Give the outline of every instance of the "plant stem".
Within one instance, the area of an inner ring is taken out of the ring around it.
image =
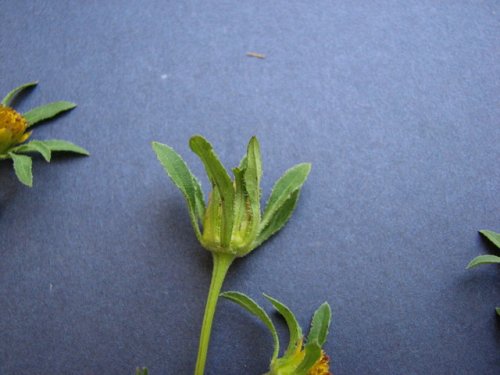
[[[232,254],[213,253],[213,269],[211,282],[207,299],[200,337],[198,353],[195,371],[195,375],[203,375],[204,371],[209,344],[212,325],[218,299],[223,282],[230,266],[235,258]]]

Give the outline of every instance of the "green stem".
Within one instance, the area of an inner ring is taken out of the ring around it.
[[[205,366],[211,331],[215,310],[222,285],[229,268],[235,258],[232,254],[213,253],[213,269],[211,282],[207,299],[200,337],[198,353],[195,371],[195,375],[203,375]]]

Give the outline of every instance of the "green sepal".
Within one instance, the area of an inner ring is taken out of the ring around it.
[[[469,269],[480,265],[489,264],[499,264],[500,262],[500,258],[499,256],[491,255],[480,255],[475,258],[467,265],[467,269]]]
[[[10,151],[8,155],[9,155],[13,161],[13,165],[15,173],[20,182],[27,186],[32,187],[33,180],[32,171],[32,161],[31,157],[24,155],[18,155]]]
[[[331,320],[331,309],[328,303],[324,302],[315,312],[312,321],[310,330],[307,338],[308,342],[316,341],[321,347],[326,341]]]
[[[50,162],[51,158],[51,149],[45,145],[43,141],[39,141],[35,140],[28,143],[23,144],[12,149],[11,150],[12,152],[19,153],[26,153],[37,152],[41,154],[44,159],[48,162]]]
[[[15,97],[17,95],[21,92],[26,89],[37,85],[39,81],[34,81],[21,85],[17,87],[11,91],[2,99],[1,104],[5,106],[10,106],[10,105],[12,101]]]
[[[68,152],[86,156],[88,156],[91,154],[87,150],[70,142],[62,140],[53,139],[51,140],[44,140],[36,141],[40,144],[42,144],[48,148],[52,152]]]
[[[500,234],[490,230],[480,230],[479,232],[495,245],[496,247],[500,249]]]
[[[271,333],[273,338],[274,346],[272,361],[273,361],[278,357],[279,351],[279,340],[277,332],[275,327],[273,323],[267,313],[252,299],[246,295],[242,293],[233,291],[227,291],[219,295],[236,303],[242,307],[250,313],[260,319],[267,327]]]
[[[136,370],[135,375],[148,375],[148,369],[144,367],[144,368],[140,369],[142,368],[136,368]]]
[[[311,167],[310,163],[301,163],[291,168],[278,180],[274,186],[271,194],[266,206],[260,226],[259,235],[256,243],[260,244],[269,238],[273,234],[280,230],[291,216],[296,205],[301,187],[305,182],[309,174]]]
[[[157,142],[153,142],[152,147],[165,171],[172,181],[183,194],[188,206],[189,215],[198,240],[202,240],[198,220],[202,220],[205,213],[205,207],[203,195],[200,184],[180,155],[168,146]]]
[[[282,358],[285,361],[294,354],[297,346],[297,344],[301,345],[301,341],[303,337],[301,328],[295,316],[291,310],[285,305],[279,301],[268,295],[263,294],[266,299],[268,299],[275,308],[283,317],[288,327],[289,333],[289,344]]]
[[[37,107],[23,114],[28,122],[28,128],[42,121],[52,118],[61,113],[72,109],[76,107],[76,104],[71,102],[65,101],[57,101],[59,102],[54,102]]]
[[[196,135],[190,139],[189,144],[192,151],[200,158],[204,165],[207,174],[213,186],[214,190],[218,189],[220,194],[222,209],[222,214],[220,238],[221,246],[226,249],[229,248],[232,233],[233,223],[234,192],[233,183],[226,170],[215,153],[211,144],[202,136]]]
[[[500,307],[496,307],[496,311],[497,315],[499,315],[500,317]]]

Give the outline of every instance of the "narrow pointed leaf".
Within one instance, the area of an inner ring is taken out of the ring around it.
[[[42,144],[47,147],[50,151],[55,152],[67,152],[74,153],[86,156],[88,156],[91,154],[87,150],[68,141],[60,140],[52,139],[54,140],[46,140],[36,141],[40,144]]]
[[[279,341],[276,329],[274,325],[266,312],[253,300],[249,297],[242,293],[233,291],[229,291],[221,294],[220,296],[230,300],[236,303],[242,307],[250,313],[260,319],[267,327],[271,333],[274,343],[274,348],[273,355],[272,359],[275,360],[279,353]]]
[[[251,245],[255,248],[265,241],[270,237],[281,229],[287,223],[296,207],[300,194],[300,188],[292,193],[288,199],[281,205],[267,221],[265,228],[261,222],[260,230],[254,245]]]
[[[480,233],[493,243],[496,247],[500,249],[500,234],[490,230],[481,230]]]
[[[12,159],[15,173],[18,178],[20,182],[32,188],[33,177],[32,176],[32,161],[31,157],[24,155],[18,155],[10,151],[9,155]]]
[[[331,310],[329,304],[325,301],[316,311],[313,317],[311,327],[307,339],[308,342],[317,342],[321,347],[325,342],[327,337],[331,319]]]
[[[480,265],[489,264],[499,264],[500,262],[500,258],[499,256],[491,255],[480,255],[482,256],[478,256],[475,258],[468,264],[467,269],[469,269]]]
[[[265,209],[262,222],[262,226],[264,229],[272,219],[274,215],[280,208],[290,197],[294,192],[300,189],[308,177],[311,167],[310,163],[303,163],[295,166],[286,171],[284,175],[278,180],[273,188],[272,192]]]
[[[322,354],[321,346],[316,342],[312,342],[305,345],[304,350],[305,354],[304,358],[294,373],[294,375],[306,375],[314,364],[319,360]]]
[[[22,91],[26,89],[37,85],[39,81],[34,81],[22,85],[17,87],[8,93],[3,99],[1,103],[2,105],[6,106],[10,106],[11,103],[15,96],[22,92]]]
[[[208,176],[213,186],[217,188],[220,194],[222,207],[222,218],[220,238],[221,238],[221,245],[225,248],[229,248],[233,225],[234,190],[232,182],[226,170],[218,158],[213,149],[212,145],[201,136],[195,136],[190,139],[189,145],[193,152],[200,158],[203,163]]]
[[[285,353],[283,357],[286,358],[293,355],[295,352],[296,346],[302,338],[302,331],[300,326],[295,316],[291,310],[285,305],[279,301],[268,295],[264,294],[265,298],[267,298],[281,315],[282,315],[286,322],[288,327],[289,333],[289,344]]]
[[[29,128],[39,122],[52,118],[61,113],[72,109],[76,107],[76,104],[71,102],[65,101],[59,101],[37,107],[23,114],[23,116],[27,119]]]
[[[203,195],[200,184],[179,154],[170,147],[166,145],[157,142],[153,142],[152,147],[156,154],[158,159],[169,177],[182,193],[187,203],[192,225],[199,240],[201,236],[198,220],[202,220],[205,209]]]
[[[37,152],[41,154],[44,159],[48,162],[50,162],[51,158],[51,152],[50,148],[45,145],[42,141],[31,141],[31,142],[23,144],[12,149],[15,153],[24,153]]]

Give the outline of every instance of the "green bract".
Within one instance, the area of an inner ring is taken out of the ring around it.
[[[27,83],[16,88],[9,92],[0,103],[0,160],[9,159],[13,161],[14,170],[19,180],[24,184],[31,187],[32,185],[32,161],[31,157],[23,154],[38,153],[48,162],[50,162],[52,152],[59,151],[71,152],[82,155],[90,155],[86,150],[69,142],[60,140],[34,140],[28,143],[25,143],[31,135],[27,130],[36,124],[54,117],[63,112],[73,109],[77,104],[65,101],[60,101],[51,103],[37,107],[23,114],[19,113],[10,107],[12,101],[19,93],[26,89],[37,85],[38,81]]]
[[[289,375],[330,374],[329,369],[329,359],[323,351],[322,347],[326,341],[331,319],[331,310],[329,305],[326,301],[315,311],[307,339],[303,336],[301,328],[295,316],[289,308],[279,301],[269,296],[264,294],[278,312],[284,318],[289,330],[289,343],[282,357],[279,357],[280,346],[277,331],[272,321],[266,312],[251,298],[240,292],[228,291],[220,295],[236,303],[261,320],[269,330],[273,338],[274,344],[274,348],[269,369],[270,371],[264,375]]]
[[[500,264],[500,257],[493,255],[482,255],[475,258],[468,264],[467,268],[471,268],[475,267],[479,265],[488,264]],[[500,249],[500,234],[490,230],[480,230],[479,232],[485,237],[499,249]],[[500,317],[500,307],[496,307],[496,312]]]
[[[212,278],[205,312],[195,373],[199,375],[203,374],[213,318],[219,293],[227,271],[235,258],[244,256],[253,250],[283,227],[291,216],[296,206],[302,186],[306,180],[312,166],[307,163],[299,164],[289,169],[276,183],[262,214],[260,204],[261,195],[260,184],[262,173],[262,163],[259,144],[256,137],[250,139],[246,153],[239,166],[233,169],[234,180],[232,180],[208,141],[198,134],[190,139],[189,144],[192,151],[201,159],[212,186],[207,203],[205,202],[200,184],[181,157],[171,147],[154,141],[152,146],[160,162],[173,182],[183,194],[187,204],[192,226],[201,245],[212,253],[214,262]]]

